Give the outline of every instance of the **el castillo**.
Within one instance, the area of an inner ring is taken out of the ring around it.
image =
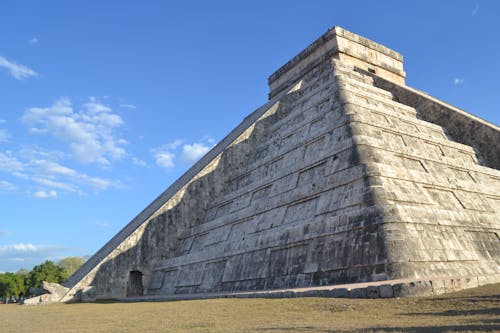
[[[269,100],[250,114],[220,142],[113,237],[62,285],[45,283],[48,293],[25,301],[29,304],[64,302],[90,302],[109,299],[142,301],[217,298],[296,297],[309,296],[357,298],[392,298],[441,294],[500,282],[500,127],[406,85],[403,56],[396,51],[339,27],[333,27],[269,76]]]

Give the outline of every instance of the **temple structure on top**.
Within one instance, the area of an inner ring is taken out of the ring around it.
[[[67,289],[61,301],[147,296],[186,295],[326,286],[347,283],[385,281],[389,284],[395,279],[438,281],[466,280],[469,287],[500,280],[500,134],[499,127],[405,85],[404,57],[391,49],[335,26],[269,77],[269,100],[243,120],[235,129],[119,232],[64,283]],[[450,290],[446,284],[430,283],[434,293]]]

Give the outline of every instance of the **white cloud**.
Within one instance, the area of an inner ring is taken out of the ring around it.
[[[173,141],[151,150],[155,159],[157,165],[161,167],[168,168],[173,168],[175,165],[174,158],[175,160],[175,154],[173,151],[177,149],[181,145],[183,141],[178,139],[178,140]]]
[[[3,171],[11,173],[21,172],[23,169],[23,163],[18,160],[17,158],[12,156],[10,151],[5,152],[7,153],[0,152],[0,171]]]
[[[174,167],[174,159],[175,155],[173,153],[166,151],[159,151],[155,153],[154,152],[155,161],[156,159],[156,164],[161,167],[167,168],[171,168]]]
[[[53,260],[57,260],[68,249],[59,246],[37,245],[29,243],[17,243],[19,244],[5,245],[0,245],[0,263],[4,266],[6,271],[12,270],[16,270],[20,267],[10,264],[17,262],[24,262],[24,265],[37,265],[48,259]]]
[[[68,98],[61,98],[49,108],[31,108],[24,113],[22,121],[31,126],[31,133],[48,134],[68,145],[74,158],[81,163],[96,163],[102,165],[109,165],[111,160],[118,160],[125,156],[126,152],[123,146],[127,144],[127,141],[118,137],[117,129],[125,124],[119,115],[113,113],[110,107],[98,102],[95,98],[90,98],[89,102],[84,104],[82,111],[74,111],[71,102]]]
[[[44,178],[34,177],[31,179],[36,183],[43,186],[51,188],[58,189],[70,192],[75,192],[77,191],[72,185],[62,182]],[[55,197],[56,195],[52,196]]]
[[[460,85],[464,83],[465,81],[465,79],[463,78],[454,78],[453,82],[455,86],[456,85]]]
[[[9,261],[16,262],[24,262],[25,260],[25,258],[17,257],[13,257],[15,258],[10,258],[6,259]]]
[[[77,192],[78,188],[77,184],[83,184],[90,187],[94,190],[104,190],[111,186],[116,185],[115,183],[110,180],[97,177],[92,177],[84,173],[77,172],[77,171],[52,161],[42,160],[37,160],[32,163],[38,168],[34,172],[40,176],[33,176],[32,179],[35,183],[51,188],[58,189],[70,192]],[[66,181],[56,181],[55,178],[62,178]]]
[[[6,245],[0,245],[0,253],[11,252],[34,252],[38,251],[42,248],[41,247],[30,244],[18,243],[20,244]]]
[[[199,142],[183,144],[183,140],[176,140],[151,150],[158,166],[168,168],[173,168],[175,165],[175,157],[179,154],[182,161],[187,164],[191,164],[195,162],[208,152],[214,145],[213,143],[215,140],[209,137],[205,137]]]
[[[70,157],[70,155],[60,151],[47,149],[36,145],[34,146],[25,146],[21,148],[18,152],[18,157],[27,160],[45,160],[56,161]]]
[[[137,166],[143,167],[147,167],[148,166],[146,162],[136,157],[132,157],[132,159],[131,159],[133,164]]]
[[[94,224],[96,225],[103,228],[108,228],[110,225],[111,224],[105,221],[99,221]]]
[[[131,104],[120,104],[119,106],[123,108],[134,109],[136,109],[136,106]]]
[[[104,190],[113,185],[117,186],[114,183],[109,180],[104,179],[96,177],[90,177],[86,175],[84,175],[83,179],[85,180],[87,184],[93,188],[95,190]]]
[[[32,45],[38,43],[39,41],[40,40],[36,37],[31,38],[28,42],[28,43]]]
[[[55,198],[57,197],[57,192],[53,190],[47,191],[42,190],[34,193],[33,196],[36,198],[42,199]]]
[[[0,191],[13,191],[17,190],[17,187],[13,184],[7,181],[1,180],[0,181]]]
[[[173,150],[179,147],[180,147],[183,142],[183,140],[178,139],[166,144],[161,147],[162,148],[170,150]]]
[[[39,76],[36,72],[31,69],[27,67],[8,60],[2,56],[0,56],[0,68],[4,68],[8,70],[13,77],[19,80],[25,79],[26,78]]]
[[[191,164],[197,161],[209,151],[211,147],[208,146],[201,143],[195,143],[191,144],[185,144],[182,151],[181,158],[183,162],[187,164]]]
[[[0,237],[9,235],[11,233],[5,230],[0,230]]]
[[[104,190],[110,187],[118,187],[118,182],[98,177],[93,177],[69,167],[63,165],[55,161],[65,155],[54,151],[31,149],[21,149],[18,154],[23,160],[18,159],[9,150],[4,153],[0,152],[0,170],[27,181],[53,190],[55,189],[68,192],[76,192],[83,193],[81,187],[88,187],[96,191]],[[5,191],[13,191],[19,189],[8,181],[0,181],[0,190]],[[39,191],[33,196],[39,198],[56,197],[51,191]],[[45,159],[38,159],[41,157]]]
[[[0,119],[0,124],[5,124],[7,121],[4,119]]]
[[[77,175],[77,171],[59,164],[55,162],[46,160],[36,160],[32,162],[39,167],[41,172],[44,174],[55,175],[60,175],[72,177]]]

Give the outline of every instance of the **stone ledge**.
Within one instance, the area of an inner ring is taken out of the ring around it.
[[[148,296],[129,298],[121,298],[115,300],[125,302],[146,302],[169,301],[226,298],[284,298],[307,297],[352,298],[392,298],[426,296],[437,295],[477,287],[488,284],[500,283],[500,274],[488,276],[452,277],[423,278],[421,279],[401,279],[372,282],[348,284],[300,288],[268,290],[263,291],[247,292],[210,293],[196,294],[184,294],[164,296]]]

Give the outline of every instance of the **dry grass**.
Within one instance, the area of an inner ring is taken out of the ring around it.
[[[500,331],[500,283],[475,289],[437,297],[376,300],[314,298],[284,299],[224,299],[189,301],[141,303],[126,303],[60,304],[30,307],[15,305],[0,305],[0,332],[214,332],[410,332],[445,332]]]

